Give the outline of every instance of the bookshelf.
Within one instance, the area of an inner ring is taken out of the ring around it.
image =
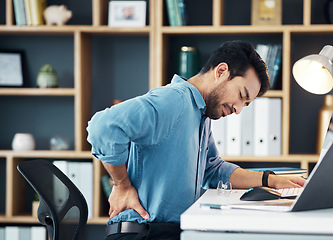
[[[189,26],[173,27],[168,26],[166,7],[163,0],[148,1],[147,26],[136,28],[131,27],[117,28],[107,26],[107,10],[108,2],[104,0],[85,0],[83,4],[87,8],[80,10],[80,0],[70,1],[68,8],[73,11],[73,18],[64,26],[15,26],[12,0],[0,0],[0,9],[5,9],[5,18],[0,20],[0,46],[5,49],[20,48],[26,52],[26,64],[28,69],[25,88],[0,88],[0,108],[2,119],[0,146],[1,188],[0,223],[38,223],[37,219],[32,217],[30,207],[25,204],[30,201],[28,186],[16,170],[17,162],[39,158],[58,160],[92,161],[94,168],[94,201],[93,218],[88,221],[89,224],[105,224],[107,220],[108,204],[100,185],[100,178],[105,172],[100,162],[91,156],[89,145],[86,140],[86,127],[88,121],[95,112],[110,106],[113,100],[119,98],[125,99],[142,94],[150,89],[167,84],[176,69],[174,65],[178,48],[184,44],[195,45],[201,53],[202,61],[223,41],[235,39],[243,39],[254,43],[278,43],[283,45],[282,72],[282,89],[268,91],[266,97],[277,97],[282,99],[282,155],[262,157],[254,156],[222,156],[226,160],[241,163],[291,163],[307,169],[311,163],[315,163],[319,156],[315,153],[318,109],[322,106],[323,97],[309,95],[298,88],[291,74],[291,66],[299,58],[308,54],[319,52],[324,44],[332,44],[333,25],[326,24],[322,19],[314,17],[312,10],[324,5],[324,1],[296,0],[298,18],[284,17],[283,26],[250,26],[250,1],[241,1],[245,5],[239,10],[245,20],[232,21],[231,13],[222,9],[238,10],[240,1],[227,1],[220,0],[204,1],[194,0],[187,6],[192,17],[201,9],[206,12],[194,20]],[[35,78],[40,66],[49,61],[58,69],[59,88],[51,89],[42,89],[36,88]],[[11,151],[11,142],[15,132],[30,130],[35,134],[37,150],[24,152]],[[50,151],[47,143],[52,136],[57,133],[69,136],[71,146],[69,151]],[[299,140],[306,139],[304,146],[299,147]],[[52,4],[61,4],[61,0],[54,0]],[[11,124],[14,118],[18,121],[17,125]],[[300,124],[300,116],[307,119]],[[307,40],[311,40],[311,47],[306,44]]]

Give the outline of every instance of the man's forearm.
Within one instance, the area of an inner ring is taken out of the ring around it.
[[[261,186],[262,184],[262,172],[249,171],[241,168],[237,168],[231,175],[229,180],[231,183],[233,188],[249,188],[255,186]]]
[[[122,187],[130,187],[131,185],[131,183],[128,176],[126,166],[125,164],[119,165],[111,165],[107,163],[103,162],[102,162],[105,168],[112,178],[113,181],[115,186]]]

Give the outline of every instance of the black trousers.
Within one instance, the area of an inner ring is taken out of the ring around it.
[[[180,238],[180,232],[181,232],[179,223],[147,223],[147,228],[139,233],[118,233],[110,235],[105,238],[105,240],[179,240]]]

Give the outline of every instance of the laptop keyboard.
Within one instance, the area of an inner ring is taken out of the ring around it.
[[[303,190],[303,188],[286,188],[284,189],[274,189],[272,190],[276,191],[280,193],[282,198],[289,197],[295,197],[299,195]]]

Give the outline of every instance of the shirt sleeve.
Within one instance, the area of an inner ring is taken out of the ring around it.
[[[228,162],[224,161],[219,155],[219,153],[214,140],[212,133],[210,129],[210,120],[209,122],[209,132],[208,147],[208,151],[205,172],[203,182],[203,188],[205,189],[212,188],[216,188],[219,181],[222,180],[223,182],[224,183],[228,182],[231,175],[239,166],[235,164]]]
[[[88,141],[92,147],[92,154],[97,158],[104,162],[115,165],[120,165],[126,162],[128,158],[131,142],[134,142],[141,145],[153,145],[159,143],[165,139],[176,124],[183,111],[182,96],[177,91],[170,89],[162,88],[152,91],[145,95],[128,100],[96,113],[88,123],[87,132],[88,130]],[[167,91],[161,93],[161,91]]]

